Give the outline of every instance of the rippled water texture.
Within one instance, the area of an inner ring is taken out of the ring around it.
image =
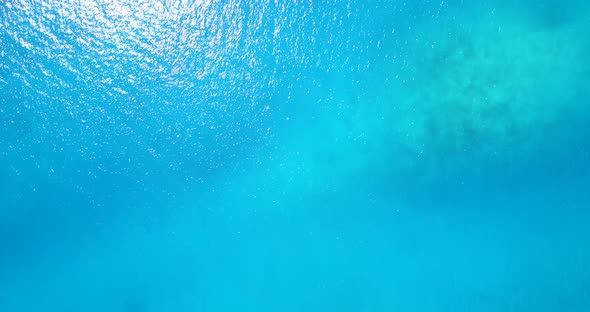
[[[0,0],[0,311],[583,311],[590,310],[590,188],[590,92],[586,86],[590,71],[590,6],[583,1],[442,1],[354,0],[330,1],[210,0]]]

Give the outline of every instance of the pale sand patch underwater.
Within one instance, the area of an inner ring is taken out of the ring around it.
[[[492,169],[509,163],[514,168],[523,167],[538,157],[559,158],[552,155],[580,143],[584,138],[580,136],[590,109],[587,105],[588,92],[584,85],[586,74],[590,72],[590,42],[580,36],[590,14],[579,14],[570,22],[548,27],[526,11],[479,8],[451,10],[440,17],[417,24],[406,44],[397,51],[396,61],[383,64],[382,76],[366,83],[363,91],[344,89],[335,91],[327,100],[326,109],[318,109],[315,116],[292,121],[277,136],[275,147],[268,155],[263,153],[254,166],[258,170],[249,172],[247,163],[238,173],[249,181],[243,193],[258,193],[259,197],[276,198],[276,206],[280,206],[279,199],[288,194],[295,196],[323,191],[362,179],[370,179],[369,183],[379,183],[379,179],[386,181],[413,181],[422,175],[428,180],[437,180],[451,171],[480,170],[484,176]]]

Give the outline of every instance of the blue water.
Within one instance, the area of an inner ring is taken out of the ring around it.
[[[528,0],[446,1],[351,0],[335,1],[208,0],[0,0],[0,311],[566,311],[590,311],[590,91],[587,86],[590,69],[590,5],[585,1]]]

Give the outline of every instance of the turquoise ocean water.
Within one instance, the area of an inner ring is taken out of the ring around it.
[[[418,311],[590,311],[590,6],[587,1],[527,0],[445,1],[357,0],[327,1],[229,0],[0,0],[0,311]]]

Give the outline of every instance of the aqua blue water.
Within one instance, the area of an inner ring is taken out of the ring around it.
[[[590,311],[590,89],[590,6],[586,1],[526,0],[449,1],[353,0],[331,1],[209,0],[0,0],[0,311],[536,311]]]

